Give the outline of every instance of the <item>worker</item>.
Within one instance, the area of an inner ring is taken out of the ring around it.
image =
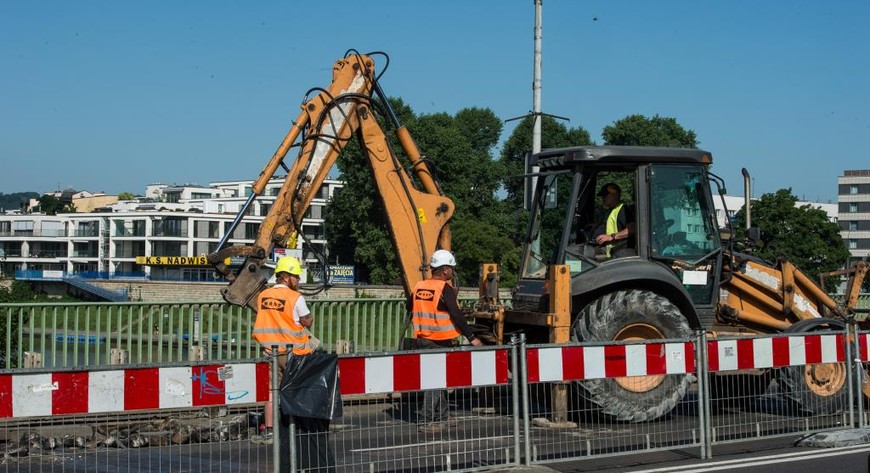
[[[634,227],[634,215],[630,208],[624,205],[621,200],[621,189],[616,183],[607,183],[601,187],[597,195],[602,198],[604,207],[608,212],[605,223],[596,231],[595,242],[600,245],[606,245],[605,253],[607,257],[620,256],[612,253],[617,246],[626,247],[633,247]]]
[[[252,336],[262,347],[266,356],[277,356],[279,373],[277,378],[281,379],[288,362],[288,347],[294,356],[306,356],[318,348],[319,343],[308,329],[312,326],[313,318],[302,295],[298,292],[302,270],[299,260],[291,256],[285,256],[278,260],[275,267],[276,284],[260,293],[258,297],[257,306],[258,310]],[[271,400],[271,375],[270,378],[270,402],[266,403],[265,422],[266,431],[261,435],[251,437],[254,443],[271,444],[273,436],[272,430],[273,404]],[[277,353],[273,353],[272,347],[277,347]]]
[[[417,349],[440,349],[458,346],[458,339],[461,334],[474,346],[482,346],[483,342],[474,335],[466,320],[465,316],[459,306],[457,292],[452,285],[456,263],[454,255],[446,250],[436,250],[430,260],[431,278],[417,283],[412,294],[412,320]],[[438,433],[446,426],[456,425],[448,418],[448,406],[445,392],[441,390],[427,390],[424,395],[424,403],[418,414],[423,425],[420,429],[420,433]]]

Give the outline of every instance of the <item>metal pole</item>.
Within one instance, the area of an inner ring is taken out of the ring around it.
[[[856,398],[855,395],[855,372],[853,369],[853,360],[858,357],[853,357],[852,343],[849,340],[854,332],[852,323],[846,325],[845,338],[846,345],[845,349],[847,384],[848,386],[847,393],[849,417],[849,426],[855,428],[855,409],[854,407]]]
[[[541,118],[542,72],[542,4],[543,0],[534,0],[535,10],[534,42],[533,75],[533,108],[532,112],[533,120],[532,153],[537,155],[541,150]],[[531,208],[531,202],[535,193],[536,177],[531,177],[529,185],[524,187],[529,190],[529,194],[526,198],[524,202],[527,208]],[[530,170],[533,175],[539,173],[539,166],[533,165]],[[528,166],[524,170],[524,172],[529,172]]]
[[[517,352],[518,339],[516,334],[512,334],[510,339],[511,351],[511,365],[513,370],[512,383],[512,396],[514,440],[514,460],[513,464],[520,465],[521,453],[520,446],[521,442],[520,437],[521,433],[519,424],[520,418],[520,414],[519,387],[520,377]]]
[[[856,396],[858,409],[857,413],[858,419],[858,428],[865,428],[865,420],[863,404],[863,390],[861,387],[864,381],[864,372],[861,358],[860,343],[860,338],[862,335],[859,330],[857,324],[852,323],[854,336],[853,343],[853,358],[856,364],[855,369],[857,379],[855,383],[858,392]]]
[[[273,473],[280,473],[280,408],[279,365],[278,348],[272,345],[272,354],[271,393],[272,413],[272,427],[273,441],[272,445],[273,461]]]
[[[257,197],[257,193],[252,193],[248,198],[238,213],[221,239],[214,251],[216,253],[223,249],[243,218],[246,214],[250,206]]]
[[[526,338],[524,333],[519,333],[520,347],[520,379],[522,395],[523,429],[524,451],[524,459],[522,464],[531,465],[530,442],[529,409],[528,388],[528,382],[526,344]]]
[[[698,390],[700,398],[699,403],[701,454],[701,459],[708,459],[712,458],[711,410],[711,401],[709,385],[710,378],[706,334],[702,329],[697,332],[696,345],[696,373],[698,373]]]

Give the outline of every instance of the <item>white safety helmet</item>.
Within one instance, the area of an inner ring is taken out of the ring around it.
[[[430,262],[430,266],[434,269],[443,266],[447,266],[456,267],[456,260],[453,254],[449,251],[441,249],[436,251],[432,254]]]

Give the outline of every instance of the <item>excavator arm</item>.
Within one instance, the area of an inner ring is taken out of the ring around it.
[[[330,85],[302,104],[300,113],[282,142],[252,186],[252,193],[213,253],[207,257],[217,272],[225,276],[230,283],[222,292],[226,302],[241,306],[254,304],[258,293],[265,287],[266,277],[260,269],[270,258],[273,248],[295,247],[296,236],[302,233],[302,219],[341,152],[349,141],[356,135],[367,159],[379,195],[385,208],[390,231],[402,270],[405,292],[409,293],[416,283],[428,276],[428,259],[437,248],[450,249],[450,239],[448,223],[455,210],[453,202],[442,193],[411,135],[399,122],[377,81],[374,61],[370,56],[354,53],[336,61],[333,68],[333,80]],[[275,201],[261,225],[255,242],[249,246],[227,246],[230,237],[256,198],[261,195],[280,166],[288,172]],[[380,99],[419,185],[419,190],[390,147],[383,130],[376,120],[373,93]],[[301,134],[299,154],[288,169],[283,160]],[[244,257],[244,262],[238,274],[233,274],[226,261],[232,257]]]

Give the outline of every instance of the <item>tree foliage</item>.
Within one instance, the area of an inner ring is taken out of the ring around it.
[[[505,177],[504,186],[506,193],[506,199],[512,208],[519,209],[523,208],[524,182],[522,177],[525,172],[525,155],[532,151],[532,140],[534,121],[532,117],[526,117],[519,123],[503,146],[500,158],[500,162],[504,168]],[[588,132],[581,127],[569,128],[551,116],[542,116],[541,125],[541,149],[548,149],[575,146],[589,145],[593,144]]]
[[[75,206],[71,203],[65,203],[59,198],[49,194],[46,194],[38,199],[39,203],[39,210],[47,215],[55,215],[58,213],[72,213],[76,212]]]
[[[22,192],[5,194],[0,191],[0,210],[20,210],[32,199],[39,197],[39,194],[35,192]]]
[[[134,194],[130,192],[122,192],[118,194],[118,199],[121,200],[131,200],[135,199],[135,194]]]
[[[760,199],[751,201],[752,225],[761,229],[763,247],[756,251],[757,256],[773,262],[781,257],[786,258],[811,277],[823,272],[839,270],[847,260],[850,254],[841,237],[838,225],[830,221],[825,211],[808,204],[796,207],[797,199],[789,189],[779,189],[774,193],[764,194]],[[736,215],[738,232],[738,236],[743,235],[745,226],[745,209],[741,209]]]
[[[7,361],[13,368],[18,366],[19,348],[17,335],[20,329],[21,320],[20,316],[23,312],[17,311],[9,307],[0,307],[0,368],[5,368]],[[33,302],[36,296],[33,292],[29,283],[21,281],[13,281],[10,285],[0,285],[0,304],[27,302]],[[6,335],[12,333],[8,345]],[[9,356],[8,360],[3,358]]]
[[[694,131],[685,129],[673,118],[656,115],[651,118],[638,114],[625,117],[604,128],[602,134],[605,144],[610,145],[633,146],[652,146],[667,147],[696,148],[698,144],[697,137]]]

